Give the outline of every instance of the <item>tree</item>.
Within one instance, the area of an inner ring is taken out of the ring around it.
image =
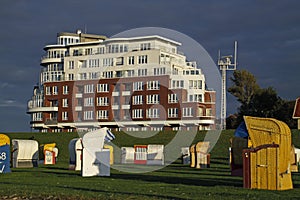
[[[256,82],[256,79],[253,74],[245,70],[237,70],[235,71],[234,71],[233,75],[234,76],[229,79],[233,82],[233,86],[232,86],[228,88],[228,92],[232,94],[233,96],[237,97],[237,100],[243,105],[248,105],[252,97],[257,91],[260,87],[259,86]]]
[[[293,128],[296,126],[294,120],[292,120],[293,106],[293,102],[289,102],[282,99],[278,96],[274,88],[270,87],[266,88],[260,88],[256,81],[255,77],[249,72],[245,70],[238,70],[233,73],[233,77],[229,79],[234,83],[227,91],[234,95],[241,104],[239,108],[238,107],[238,112],[235,118],[231,117],[228,121],[231,127],[236,128],[243,120],[243,116],[247,115],[249,116],[260,117],[275,118],[279,120],[283,121],[289,125],[289,127]]]
[[[247,110],[247,111],[240,112],[240,114],[245,115],[249,115],[259,117],[276,118],[276,113],[277,115],[278,111],[283,103],[283,100],[278,96],[276,91],[271,87],[269,87],[265,89],[261,89],[257,90],[250,100]]]

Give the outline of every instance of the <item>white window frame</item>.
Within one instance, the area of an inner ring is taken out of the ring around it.
[[[135,95],[137,96],[133,96],[132,99],[133,105],[142,105],[143,103],[143,96],[141,95]]]
[[[64,85],[63,88],[63,94],[65,95],[69,93],[69,86],[68,85]]]
[[[164,67],[160,67],[162,68],[154,68],[154,75],[165,75],[166,73],[166,68]]]
[[[109,104],[109,98],[107,97],[97,97],[97,106],[108,106]]]
[[[132,112],[132,119],[139,119],[143,118],[143,109],[133,109]]]
[[[134,65],[135,62],[133,61],[135,61],[134,56],[129,56],[128,59],[128,65]]]
[[[86,84],[88,85],[84,85],[84,93],[86,94],[90,93],[88,94],[94,93],[94,84]]]
[[[51,88],[52,87],[48,86],[44,89],[46,90],[46,95],[51,95]]]
[[[54,95],[58,95],[58,86],[53,86],[52,89],[52,94]]]
[[[143,91],[143,82],[141,81],[139,82],[133,82],[133,91]]]
[[[94,118],[94,111],[90,110],[92,111],[84,111],[84,120],[93,120]]]
[[[168,118],[177,118],[178,116],[178,108],[168,108]]]
[[[173,89],[177,89],[184,88],[184,80],[172,80],[171,87]]]
[[[103,92],[109,92],[109,84],[97,84],[97,91],[98,93]]]
[[[108,110],[98,110],[97,113],[97,119],[108,119],[108,113],[109,115]]]
[[[173,94],[169,94],[168,97],[168,103],[178,103],[178,98],[176,93],[171,93]]]
[[[72,73],[68,74],[68,80],[74,80],[74,75],[75,74]]]
[[[66,111],[62,112],[62,120],[68,120],[68,112],[64,112]]]
[[[68,99],[64,98],[63,100],[62,98],[62,107],[68,107]]]
[[[138,76],[147,76],[147,69],[138,69]]]
[[[86,107],[90,107],[94,106],[94,98],[92,97],[86,97],[88,98],[84,98],[84,106]]]
[[[138,57],[138,64],[147,64],[148,62],[148,56],[146,55],[141,55],[139,56]]]
[[[160,96],[157,94],[150,94],[152,95],[147,95],[147,104],[159,104],[160,100]]]
[[[148,81],[147,84],[147,90],[159,90],[160,88],[160,82],[156,80],[157,81]]]
[[[75,64],[74,60],[70,60],[72,61],[69,61],[68,66],[69,64],[69,69],[74,69],[74,65],[75,67],[74,62]]]
[[[201,94],[193,94],[189,95],[189,102],[201,102],[199,103],[203,102],[203,95]]]
[[[183,112],[182,116],[185,117],[192,117],[193,115],[193,108],[191,107],[184,107],[182,111],[183,111]]]
[[[189,89],[202,89],[202,80],[189,80]]]
[[[147,113],[145,114],[147,114],[147,118],[159,118],[160,114],[160,112],[158,108],[149,108],[151,109],[147,109]]]

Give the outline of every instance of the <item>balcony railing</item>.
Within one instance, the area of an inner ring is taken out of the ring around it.
[[[57,119],[53,118],[54,119],[46,119],[45,124],[46,125],[57,125],[58,122]]]

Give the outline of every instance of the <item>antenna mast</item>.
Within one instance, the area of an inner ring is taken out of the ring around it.
[[[224,56],[221,57],[220,53],[219,51],[218,65],[222,73],[222,85],[221,104],[221,129],[224,130],[226,129],[226,106],[227,108],[226,99],[226,91],[227,93],[226,86],[226,71],[229,70],[236,70],[237,64],[237,41],[235,41],[234,46],[234,63],[232,63],[232,55]]]

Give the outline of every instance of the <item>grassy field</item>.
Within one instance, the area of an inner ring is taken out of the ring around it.
[[[111,177],[81,177],[81,173],[68,170],[68,143],[73,138],[78,137],[77,133],[9,133],[10,139],[28,139],[33,137],[40,144],[56,142],[59,149],[58,163],[55,165],[41,165],[37,168],[17,168],[12,169],[12,173],[4,174],[0,174],[0,199],[110,199],[219,199],[264,199],[268,198],[273,199],[299,199],[300,193],[300,173],[293,173],[293,181],[294,189],[287,191],[277,191],[255,190],[243,189],[243,177],[234,177],[230,175],[230,171],[228,163],[228,154],[229,140],[233,135],[233,131],[223,131],[221,136],[211,152],[211,167],[206,169],[194,169],[180,163],[179,159],[172,164],[165,167],[159,170],[147,173],[128,173],[116,170],[111,168]],[[171,132],[160,133],[150,138],[143,139],[132,137],[123,133],[115,133],[116,139],[112,142],[118,146],[132,146],[135,144],[167,144],[176,136]],[[293,131],[293,142],[295,146],[300,147],[300,131]],[[200,132],[195,135],[194,142],[202,141],[206,133]]]

